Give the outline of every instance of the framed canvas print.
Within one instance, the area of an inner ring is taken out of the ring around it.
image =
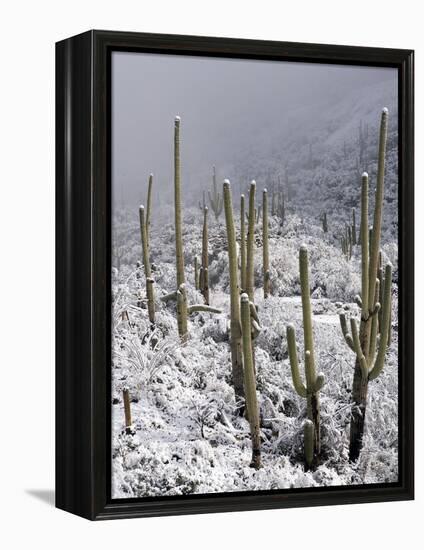
[[[56,44],[56,180],[57,214],[56,503],[58,507],[90,519],[100,519],[413,499],[413,51],[402,50],[99,31],[89,31]]]

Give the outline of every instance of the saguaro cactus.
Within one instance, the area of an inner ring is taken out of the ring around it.
[[[244,370],[244,381],[248,419],[250,426],[252,445],[252,460],[250,466],[259,469],[261,465],[260,436],[260,427],[259,414],[256,391],[256,383],[252,350],[251,333],[250,302],[247,293],[241,294],[241,314],[242,334],[243,348]]]
[[[272,183],[271,196],[271,216],[275,216],[276,212],[276,199],[275,186],[275,182]]]
[[[246,289],[246,237],[245,214],[245,197],[243,193],[240,198],[240,270],[241,276],[240,280],[241,286],[241,290],[244,292]]]
[[[223,206],[223,197],[219,194],[218,189],[216,178],[216,171],[214,165],[213,170],[213,185],[212,192],[209,191],[208,193],[210,205],[217,221],[222,212]]]
[[[263,192],[263,282],[264,298],[268,297],[270,290],[270,282],[269,259],[269,249],[268,234],[269,230],[268,225],[268,196],[267,189],[264,189]]]
[[[326,212],[324,212],[321,217],[322,228],[324,233],[327,233],[328,231],[328,225],[327,216]]]
[[[147,232],[147,224],[145,218],[145,210],[143,204],[139,208],[139,215],[141,239],[142,244],[144,269],[146,282],[146,289],[147,301],[149,320],[152,327],[155,325],[155,309],[154,288],[151,270]]]
[[[242,340],[240,309],[240,291],[237,268],[237,259],[236,238],[233,211],[231,189],[229,180],[224,180],[223,187],[223,196],[227,235],[229,265],[230,287],[230,340],[233,382],[236,398],[244,398],[243,371]]]
[[[346,342],[356,355],[352,392],[352,409],[350,431],[349,457],[352,462],[358,458],[361,450],[365,423],[368,383],[379,376],[383,368],[389,335],[391,310],[391,289],[392,267],[389,262],[385,268],[382,303],[378,302],[381,283],[378,278],[379,259],[384,190],[385,153],[387,136],[388,110],[384,108],[381,117],[380,128],[377,181],[373,222],[373,228],[370,240],[365,237],[369,234],[368,221],[368,173],[362,173],[361,204],[361,295],[357,300],[361,308],[361,317],[359,327],[356,319],[350,318],[351,334],[349,332],[345,315],[340,315],[341,328]],[[378,315],[381,308],[381,316],[380,337],[377,350]]]
[[[207,219],[208,209],[209,208],[205,207],[204,212],[204,216],[202,234],[202,263],[200,271],[199,282],[200,290],[202,293],[206,304],[209,304],[209,290],[208,253],[208,226]]]
[[[183,342],[187,339],[188,332],[187,323],[188,314],[198,311],[214,313],[222,313],[218,309],[205,305],[196,304],[191,306],[187,305],[187,297],[185,285],[184,262],[182,242],[181,201],[180,160],[180,117],[175,117],[174,138],[174,196],[175,218],[176,259],[177,286],[177,290],[161,297],[162,301],[167,302],[171,300],[176,300],[177,318],[179,336]]]
[[[277,211],[277,215],[280,219],[280,223],[282,227],[285,224],[286,212],[285,195],[284,190],[281,184],[279,184],[279,187],[277,205],[276,209]]]
[[[316,374],[313,335],[309,280],[308,255],[306,246],[302,245],[300,249],[299,260],[302,305],[305,355],[304,359],[305,365],[305,377],[306,383],[303,383],[300,375],[298,362],[295,329],[293,325],[287,325],[287,339],[293,384],[299,396],[303,397],[307,399],[307,417],[312,422],[312,427],[308,424],[305,425],[305,434],[309,439],[312,435],[313,445],[313,451],[311,454],[311,441],[305,439],[305,457],[308,467],[312,466],[313,456],[318,457],[320,452],[320,413],[319,392],[325,381],[323,373]]]

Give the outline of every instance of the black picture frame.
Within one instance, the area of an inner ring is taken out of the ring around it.
[[[56,43],[56,507],[92,520],[178,514],[219,512],[404,500],[413,499],[414,489],[414,123],[413,51],[407,50],[203,37],[100,31],[93,30]],[[119,500],[110,499],[111,459],[110,410],[110,244],[111,214],[109,161],[110,157],[110,53],[116,50],[238,58],[306,61],[314,63],[384,66],[397,68],[399,77],[399,248],[399,482],[395,484],[316,488]]]

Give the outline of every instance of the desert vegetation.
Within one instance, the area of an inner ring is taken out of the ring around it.
[[[209,189],[199,189],[197,197],[185,197],[181,174],[183,122],[177,115],[174,122],[174,156],[173,201],[156,207],[153,174],[147,178],[146,204],[124,205],[114,213],[112,288],[113,493],[116,498],[388,482],[397,480],[397,240],[392,198],[396,169],[396,143],[389,131],[389,111],[384,107],[379,123],[375,115],[376,132],[360,120],[358,134],[336,151],[341,164],[353,167],[347,206],[334,189],[323,210],[314,206],[313,196],[304,202],[295,182],[322,178],[327,167],[316,159],[312,140],[305,144],[304,172],[295,174],[294,162],[287,159],[264,176],[249,166],[250,178],[235,187],[229,179],[218,179],[219,166],[211,168],[212,184]]]

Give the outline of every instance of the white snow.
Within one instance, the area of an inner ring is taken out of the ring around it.
[[[209,227],[210,283],[211,305],[224,311],[217,315],[201,312],[189,315],[189,340],[183,346],[178,338],[175,302],[161,303],[158,298],[176,288],[174,237],[172,218],[153,219],[151,233],[151,259],[157,300],[156,331],[149,331],[144,271],[134,267],[141,254],[137,216],[124,213],[114,227],[114,234],[125,241],[126,250],[120,268],[113,270],[113,348],[112,413],[113,498],[136,497],[391,482],[397,481],[397,295],[393,296],[393,337],[382,376],[370,384],[364,447],[357,465],[348,462],[348,440],[351,387],[355,357],[344,341],[339,324],[338,312],[357,314],[358,306],[352,301],[360,289],[360,265],[359,246],[349,263],[330,236],[323,236],[319,226],[302,224],[295,214],[288,217],[282,233],[279,222],[270,215],[270,254],[271,296],[265,300],[262,291],[260,223],[255,234],[255,298],[262,329],[255,343],[258,400],[260,405],[263,468],[257,471],[249,467],[251,454],[249,422],[238,415],[231,380],[231,364],[229,344],[229,284],[225,229],[223,223],[211,220]],[[299,397],[293,387],[286,343],[286,326],[292,324],[296,330],[302,377],[304,373],[303,327],[298,268],[298,252],[302,243],[307,245],[309,254],[316,367],[326,378],[321,392],[322,462],[314,471],[305,471],[303,453],[303,426],[305,418],[305,400]],[[189,304],[202,303],[202,296],[194,288],[194,257],[201,252],[202,213],[196,208],[185,208],[183,230],[187,299]],[[129,387],[134,435],[126,433],[122,393],[124,386]],[[383,250],[396,259],[396,248],[386,242]],[[129,322],[121,314],[127,310]]]

